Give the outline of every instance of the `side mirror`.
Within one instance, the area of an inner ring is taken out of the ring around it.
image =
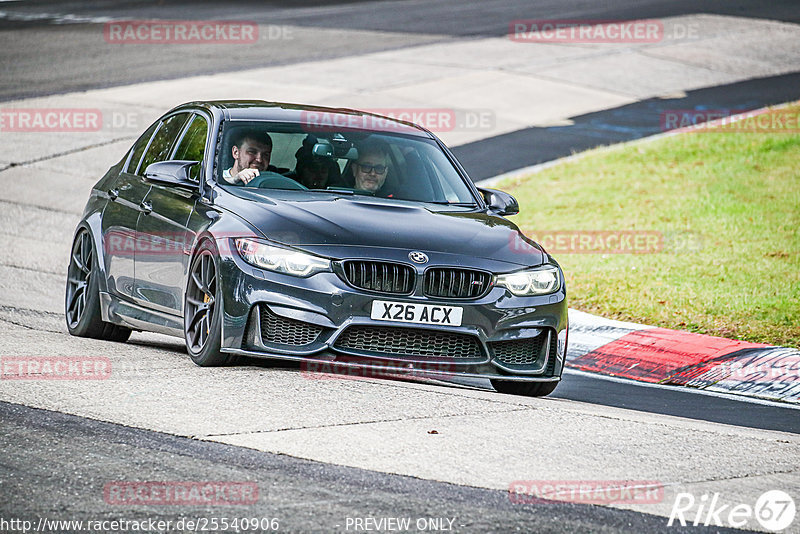
[[[146,169],[144,175],[145,179],[156,182],[180,186],[195,189],[199,189],[199,181],[191,179],[190,170],[193,166],[201,164],[199,161],[177,160],[169,160],[152,163]]]
[[[519,213],[519,205],[516,199],[510,194],[503,191],[485,188],[478,188],[490,210],[495,213],[502,216],[509,215],[514,215]]]

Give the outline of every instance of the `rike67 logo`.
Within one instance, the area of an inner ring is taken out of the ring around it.
[[[782,531],[793,523],[796,513],[796,505],[791,496],[782,490],[771,490],[762,494],[751,507],[749,503],[724,504],[719,493],[703,494],[699,499],[690,493],[677,493],[667,524],[671,527],[677,523],[681,526],[724,526],[736,528],[755,527],[750,520],[755,519],[762,528],[774,532]]]

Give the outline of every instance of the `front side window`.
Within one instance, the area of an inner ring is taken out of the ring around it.
[[[138,167],[137,174],[143,176],[148,166],[154,162],[163,161],[168,157],[170,150],[174,145],[176,138],[182,129],[190,115],[189,113],[181,113],[169,117],[163,121],[162,127],[158,130]]]
[[[195,115],[185,132],[177,148],[173,158],[176,160],[183,160],[203,162],[205,151],[208,126],[206,120],[199,115]],[[190,176],[193,180],[197,180],[199,176],[201,165],[195,165],[191,170]]]
[[[148,144],[156,129],[160,125],[160,121],[156,121],[143,133],[134,145],[132,149],[133,152],[125,171],[134,174],[137,168],[143,154],[148,145]]]

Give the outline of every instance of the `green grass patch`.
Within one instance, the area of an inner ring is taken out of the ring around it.
[[[757,342],[793,346],[800,344],[800,133],[740,133],[706,132],[683,134],[608,151],[594,151],[579,160],[556,166],[524,178],[502,182],[498,187],[515,195],[522,209],[513,219],[530,237],[553,236],[556,231],[595,236],[597,232],[657,232],[663,239],[657,252],[643,253],[578,253],[556,248],[550,250],[565,270],[570,307],[607,317]],[[800,113],[800,106],[781,111]]]

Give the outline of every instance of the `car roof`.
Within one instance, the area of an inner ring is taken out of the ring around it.
[[[345,108],[337,108],[255,100],[221,100],[217,101],[190,102],[173,109],[202,108],[212,112],[216,110],[224,115],[227,120],[259,120],[301,124],[310,124],[332,129],[356,129],[391,132],[396,132],[430,138],[434,137],[429,131],[413,123],[373,113]]]

